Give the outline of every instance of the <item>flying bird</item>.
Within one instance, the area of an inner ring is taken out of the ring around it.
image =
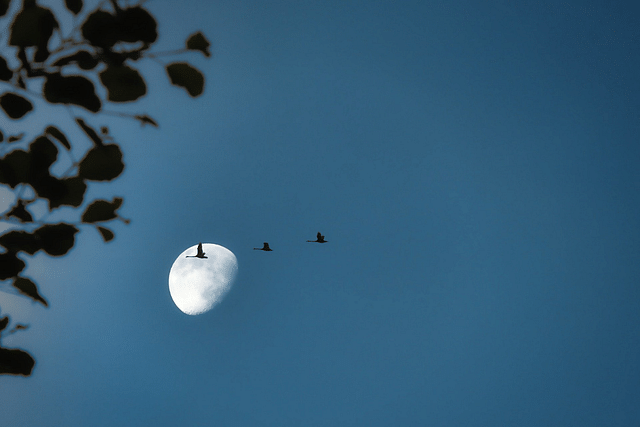
[[[324,240],[324,236],[319,232],[317,234],[317,240],[311,241],[313,240],[307,240],[307,242],[314,242],[321,243],[325,243],[328,241]]]
[[[269,244],[266,242],[265,241],[262,248],[252,248],[255,250],[272,251],[272,249],[270,249]]]
[[[206,257],[204,251],[203,253],[202,243],[199,243],[197,250],[197,254],[194,256],[187,256],[185,257],[190,257],[205,258],[209,258],[207,257]]]

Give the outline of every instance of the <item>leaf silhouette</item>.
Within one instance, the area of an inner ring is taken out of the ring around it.
[[[146,94],[146,85],[143,79],[136,70],[124,65],[119,66],[108,66],[107,69],[100,73],[100,80],[107,90],[108,100],[115,102],[124,102],[133,101],[141,97]]]
[[[7,143],[11,143],[19,141],[24,137],[24,132],[21,133],[17,135],[10,135],[7,141],[9,142]]]
[[[48,48],[49,47],[45,44],[38,47],[35,53],[34,58],[34,62],[37,63],[41,63],[45,61],[50,55]]]
[[[22,117],[34,108],[30,101],[23,97],[19,95],[12,93],[4,93],[0,98],[0,105],[5,112],[10,118],[14,119],[18,119]]]
[[[193,34],[187,39],[186,44],[186,48],[189,50],[197,50],[202,52],[206,57],[210,57],[210,53],[208,49],[210,45],[208,41],[201,32],[198,32]]]
[[[82,204],[87,186],[83,179],[79,177],[72,177],[59,180],[61,192],[53,197],[48,196],[50,209],[53,209],[63,205],[75,207],[78,207]]]
[[[153,43],[157,38],[157,24],[154,18],[143,8],[137,6],[117,11],[116,19],[119,25],[118,40],[124,42],[133,43],[141,41],[146,44]]]
[[[75,15],[76,15],[81,11],[83,4],[82,0],[65,0],[65,4],[67,8],[68,9]]]
[[[124,165],[122,161],[122,153],[116,144],[106,144],[106,145],[95,147],[87,152],[85,156],[81,161],[79,165],[79,176],[84,179],[96,181],[109,181],[116,178],[124,169]]]
[[[94,12],[89,15],[82,26],[82,31],[83,37],[89,41],[92,45],[105,48],[110,48],[115,44],[119,42],[135,43],[140,41],[146,44],[153,43],[157,38],[157,24],[154,18],[144,9],[138,6],[129,8],[116,10],[116,15],[100,10]]]
[[[4,374],[28,376],[30,375],[35,364],[35,360],[25,351],[17,349],[0,348],[0,374]]]
[[[78,230],[76,227],[65,223],[60,223],[53,225],[46,225],[37,229],[34,233],[39,240],[42,248],[46,253],[52,256],[61,256],[67,253],[74,245],[74,237]]]
[[[22,260],[17,257],[15,252],[8,252],[0,254],[0,264],[3,268],[0,268],[0,280],[5,280],[9,278],[17,276],[24,268],[25,264]]]
[[[196,97],[203,93],[204,85],[204,77],[198,70],[186,63],[181,62],[179,63],[173,63],[167,66],[166,70],[170,78],[172,84],[185,88],[191,97]]]
[[[13,282],[13,286],[22,294],[31,298],[36,301],[41,302],[43,305],[48,306],[47,302],[39,293],[37,287],[35,283],[29,279],[21,277],[16,277]]]
[[[31,176],[39,174],[48,174],[49,167],[56,161],[58,150],[51,140],[45,136],[40,136],[33,141],[29,146],[30,162],[30,174]]]
[[[74,207],[78,207],[82,204],[87,186],[83,179],[79,177],[73,177],[60,179],[49,175],[42,175],[30,181],[31,185],[39,196],[48,200],[50,211],[64,205]]]
[[[22,150],[14,150],[8,154],[2,159],[0,159],[0,183],[6,184],[12,188],[15,188],[17,184],[27,182],[31,158],[30,154]]]
[[[38,250],[42,249],[41,245],[36,235],[23,231],[13,230],[1,236],[0,237],[0,244],[7,249],[8,253],[15,253],[22,251],[30,255],[35,254]]]
[[[104,200],[96,200],[89,205],[83,214],[81,220],[85,223],[91,223],[108,221],[117,217],[118,216],[115,211],[122,205],[123,199],[121,198],[114,198],[111,202]]]
[[[110,241],[115,237],[113,232],[111,230],[104,227],[98,226],[97,228],[98,230],[101,234],[105,242],[109,242]]]
[[[69,142],[65,136],[60,130],[53,126],[48,126],[45,131],[47,133],[55,138],[62,143],[64,147],[68,150],[72,150]]]
[[[109,48],[113,46],[117,40],[117,24],[115,16],[110,13],[101,10],[97,10],[89,15],[82,26],[82,36],[93,45],[98,47]]]
[[[17,203],[7,215],[9,217],[13,217],[18,218],[20,222],[32,222],[33,220],[32,216],[26,209],[22,199],[18,199]]]
[[[11,26],[11,32],[9,45],[23,48],[31,46],[46,47],[54,29],[59,27],[59,26],[53,14],[50,10],[35,4],[35,1],[24,1],[22,10],[16,16]]]
[[[101,101],[96,95],[94,86],[92,82],[84,77],[80,76],[63,76],[58,73],[48,75],[43,88],[44,95],[46,100],[51,103],[74,104],[85,108],[90,111],[95,113],[99,111],[101,107]]]
[[[4,81],[8,81],[12,78],[13,74],[13,70],[9,69],[8,65],[6,61],[3,57],[0,56],[0,80]]]
[[[0,0],[0,17],[4,16],[6,13],[8,9],[10,2],[10,0]]]
[[[157,128],[158,126],[157,122],[147,115],[138,115],[134,116],[134,118],[140,121],[142,126],[146,125],[144,124],[149,124]]]

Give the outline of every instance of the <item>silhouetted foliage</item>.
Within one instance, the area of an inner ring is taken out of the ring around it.
[[[5,112],[10,118],[14,119],[18,119],[22,117],[34,108],[30,101],[16,94],[12,93],[4,93],[0,98],[0,105]]]
[[[174,63],[167,66],[166,69],[172,83],[175,85],[184,87],[191,96],[194,97],[199,96],[204,91],[204,77],[198,70],[186,63],[183,62],[179,63]]]
[[[115,233],[104,225],[115,220],[130,222],[117,213],[124,201],[120,196],[110,200],[86,200],[88,186],[96,182],[109,182],[120,176],[125,167],[122,150],[109,134],[107,126],[93,125],[89,122],[98,119],[110,103],[131,103],[146,95],[148,90],[144,77],[135,65],[139,60],[150,59],[164,66],[171,84],[183,88],[192,98],[201,95],[204,89],[204,75],[186,62],[162,63],[162,57],[197,51],[208,57],[210,44],[199,30],[188,37],[183,48],[171,52],[155,53],[150,50],[158,35],[158,25],[155,18],[140,5],[120,5],[117,0],[103,1],[93,10],[86,10],[83,0],[66,0],[54,11],[37,4],[36,0],[22,0],[22,8],[8,15],[11,0],[0,0],[0,25],[9,30],[4,46],[0,45],[0,112],[18,126],[21,120],[35,113],[46,115],[47,111],[38,111],[33,99],[38,98],[50,103],[51,108],[64,107],[70,116],[69,124],[59,123],[49,125],[39,132],[24,124],[24,132],[6,133],[0,128],[0,184],[14,191],[15,201],[4,213],[0,212],[0,221],[11,227],[0,236],[0,279],[11,284],[0,290],[21,295],[45,306],[49,306],[37,283],[22,274],[27,265],[21,257],[32,256],[40,251],[50,256],[62,256],[68,253],[76,243],[76,235],[82,227],[95,228],[105,242],[115,239]],[[30,375],[35,363],[34,358],[23,350],[1,348],[1,337],[26,329],[28,325],[17,324],[7,332],[11,318],[5,316],[0,319],[0,374]],[[83,147],[70,137],[68,125],[83,131],[91,145],[78,161],[72,154],[73,149]],[[82,213],[78,221],[48,221],[50,213],[65,206]],[[155,127],[159,124],[147,114],[114,113]],[[73,15],[79,24],[64,35],[59,22],[69,22],[61,18],[64,13]],[[62,156],[72,163],[65,173],[57,174],[50,172]],[[48,212],[38,216],[30,206],[39,201],[46,201]]]

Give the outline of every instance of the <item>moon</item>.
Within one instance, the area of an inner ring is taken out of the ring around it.
[[[197,244],[183,251],[174,262],[171,268],[168,281],[170,294],[176,306],[184,313],[190,315],[197,315],[207,312],[220,302],[230,289],[237,275],[238,265],[235,255],[225,247],[215,244],[203,243],[203,250],[207,258],[187,258],[186,255],[195,255],[197,251]]]

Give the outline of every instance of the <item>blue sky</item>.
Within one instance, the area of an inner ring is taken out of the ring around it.
[[[640,160],[639,6],[631,2],[442,2],[196,2],[180,7],[166,0],[145,3],[159,23],[158,51],[178,47],[197,29],[212,41],[212,59],[194,53],[183,57],[206,74],[205,94],[196,100],[168,84],[162,68],[150,60],[144,68],[150,93],[122,110],[147,113],[161,124],[158,130],[110,116],[90,118],[95,125],[107,124],[124,151],[126,170],[118,180],[91,189],[94,197],[124,197],[121,213],[132,223],[115,225],[116,239],[105,246],[94,229],[81,230],[74,250],[59,260],[37,254],[26,269],[50,303],[48,310],[16,296],[0,292],[0,307],[16,322],[30,323],[30,330],[3,338],[3,346],[27,348],[38,359],[32,377],[1,377],[2,419],[9,425],[102,425],[373,426],[408,425],[448,426],[635,425],[640,421],[640,289]],[[235,285],[219,306],[201,316],[186,316],[171,302],[167,281],[172,262],[185,249],[201,241],[223,245],[235,253],[240,267]],[[319,230],[327,237],[327,245],[307,244]],[[267,240],[274,252],[252,251]],[[52,112],[43,122],[58,123]]]

